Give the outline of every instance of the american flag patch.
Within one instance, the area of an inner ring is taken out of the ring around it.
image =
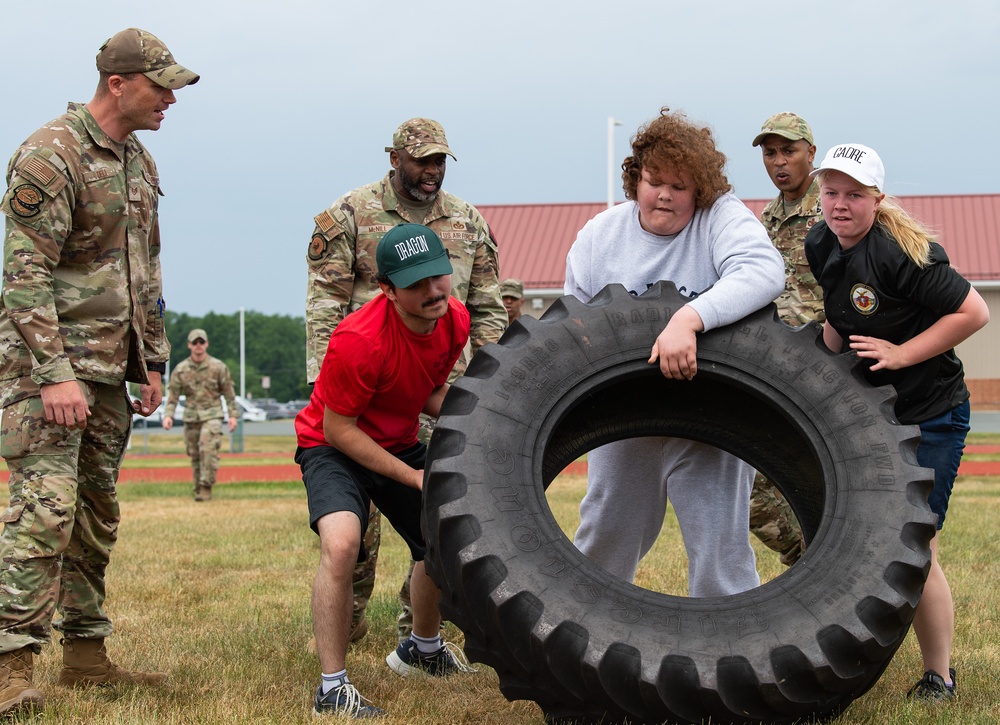
[[[314,218],[319,229],[324,232],[328,231],[333,227],[335,222],[330,214],[326,210]]]
[[[46,185],[52,181],[55,176],[55,172],[52,167],[44,163],[40,160],[36,158],[31,158],[26,162],[22,168],[23,171],[30,174],[40,182]]]

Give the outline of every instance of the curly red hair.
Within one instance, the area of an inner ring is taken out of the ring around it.
[[[711,129],[707,127],[700,127],[690,122],[682,112],[670,112],[669,107],[663,106],[658,117],[640,128],[632,139],[632,155],[626,158],[622,164],[622,176],[626,199],[635,200],[638,182],[643,169],[654,173],[669,170],[690,176],[697,191],[695,204],[699,208],[708,208],[722,195],[732,188],[724,172],[726,156],[716,148]]]

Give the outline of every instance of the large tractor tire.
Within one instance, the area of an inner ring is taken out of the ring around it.
[[[872,388],[861,379],[854,354],[833,355],[822,346],[816,325],[793,329],[778,322],[771,306],[731,325],[699,335],[698,373],[692,381],[668,381],[647,361],[655,337],[685,301],[670,283],[661,282],[636,299],[619,285],[609,285],[588,304],[563,296],[540,320],[520,317],[497,344],[483,347],[447,396],[430,445],[423,492],[428,571],[442,590],[442,615],[463,629],[468,657],[495,668],[506,698],[536,700],[550,722],[643,722],[782,723],[833,716],[875,684],[908,631],[930,564],[929,544],[936,519],[926,503],[932,477],[915,463],[919,428],[896,423],[892,388]],[[809,547],[800,562],[757,589],[726,597],[688,598],[648,591],[613,577],[583,556],[561,530],[547,505],[545,489],[567,464],[592,448],[616,440],[651,435],[679,436],[711,444],[737,455],[764,473],[785,494],[802,525]]]

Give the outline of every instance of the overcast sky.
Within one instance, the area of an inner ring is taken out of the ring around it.
[[[628,154],[630,136],[665,104],[713,127],[718,145],[729,156],[728,177],[742,198],[769,198],[775,194],[751,141],[768,115],[789,109],[806,117],[815,132],[819,156],[836,143],[859,142],[877,149],[887,168],[887,190],[896,195],[999,192],[1000,4],[994,0],[876,0],[777,4],[748,0],[627,2],[524,0],[348,3],[325,0],[173,0],[164,3],[50,0],[44,3],[4,2],[0,20],[0,66],[3,70],[0,154],[7,159],[27,135],[65,110],[66,101],[90,101],[98,79],[93,59],[100,44],[120,29],[136,25],[160,36],[180,63],[203,75],[199,84],[180,90],[159,132],[139,132],[158,164],[165,196],[160,202],[165,296],[170,309],[195,315],[246,310],[302,316],[305,296],[305,254],[315,216],[344,192],[384,176],[393,129],[409,117],[427,116],[441,121],[459,161],[449,161],[444,188],[475,204],[605,201],[607,195],[608,117],[619,120],[613,151],[616,165]],[[616,199],[624,199],[616,173]]]

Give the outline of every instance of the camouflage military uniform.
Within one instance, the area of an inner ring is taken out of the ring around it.
[[[224,396],[230,416],[235,416],[237,409],[233,380],[227,365],[217,358],[208,355],[201,363],[196,362],[190,357],[178,364],[171,374],[169,384],[169,394],[163,416],[173,417],[180,394],[186,396],[183,420],[186,450],[192,461],[194,490],[196,495],[200,493],[199,488],[207,488],[209,495],[215,483],[219,462],[219,452],[223,437],[222,424],[223,412],[221,400]]]
[[[375,253],[379,238],[392,227],[405,222],[421,223],[437,233],[447,250],[454,270],[452,277],[452,296],[465,303],[471,314],[470,346],[472,353],[487,342],[496,342],[506,328],[507,318],[499,293],[497,248],[486,222],[473,206],[441,189],[423,219],[414,219],[398,198],[391,181],[391,170],[381,181],[355,189],[335,201],[331,207],[315,217],[316,224],[307,254],[308,282],[306,309],[307,339],[307,376],[311,383],[317,378],[332,332],[344,317],[379,294]],[[355,569],[353,639],[363,636],[365,608],[374,586],[380,534],[380,513],[373,507],[365,535],[369,557]],[[400,636],[404,640],[409,633],[408,576],[399,595],[403,611]],[[468,356],[464,353],[452,372],[451,380],[462,374],[468,365]],[[420,437],[425,443],[428,439],[432,423],[422,415]]]
[[[761,212],[761,220],[775,246],[782,254],[786,267],[786,290],[775,302],[780,316],[785,323],[795,326],[803,325],[813,320],[823,322],[825,318],[821,288],[812,273],[804,255],[804,240],[810,228],[822,218],[819,196],[818,182],[814,179],[804,197],[794,207],[787,207],[780,194]],[[789,566],[799,559],[805,547],[800,526],[788,503],[776,488],[759,472],[755,477],[750,504],[750,531],[767,546],[780,554],[782,563]]]
[[[762,212],[760,218],[776,248],[782,253],[786,267],[786,291],[775,301],[782,320],[791,325],[798,326],[813,320],[822,323],[825,319],[822,289],[812,273],[804,254],[804,243],[806,235],[813,225],[823,219],[820,204],[818,183],[814,178],[805,196],[796,205],[787,209],[780,193]]]
[[[124,381],[148,383],[147,369],[163,370],[170,348],[163,331],[157,205],[160,192],[156,167],[143,145],[131,134],[123,145],[110,140],[82,104],[70,104],[68,113],[42,127],[19,148],[8,165],[8,189],[0,205],[5,217],[3,304],[0,308],[0,450],[10,470],[10,506],[2,515],[0,590],[0,653],[27,646],[37,651],[49,638],[49,626],[58,604],[63,618],[54,624],[69,638],[103,638],[112,630],[103,608],[105,571],[120,521],[115,485],[132,420]],[[45,421],[39,385],[77,380],[92,412],[84,430]]]
[[[380,290],[376,280],[375,250],[380,237],[394,226],[406,222],[423,224],[436,232],[448,250],[453,269],[452,296],[466,304],[472,317],[470,343],[473,352],[486,342],[497,341],[506,327],[506,313],[499,295],[497,248],[485,220],[473,206],[443,190],[439,191],[433,205],[423,219],[412,219],[392,188],[391,171],[381,181],[351,191],[315,218],[316,225],[308,251],[308,283],[306,305],[307,342],[307,376],[310,383],[316,380],[333,330],[345,316],[376,296]],[[462,374],[468,361],[464,357],[455,368]]]

